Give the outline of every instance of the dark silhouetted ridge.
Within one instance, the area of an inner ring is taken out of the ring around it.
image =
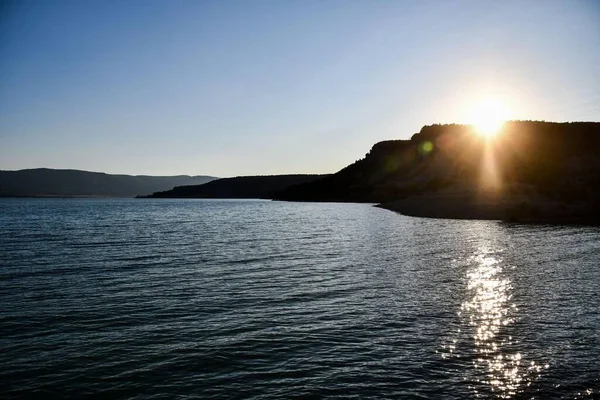
[[[307,183],[323,178],[326,175],[273,175],[271,176],[247,176],[218,179],[202,185],[184,186],[180,186],[168,191],[158,192],[146,197],[153,198],[255,198],[268,199],[273,198],[274,194],[285,189],[290,186]]]
[[[293,201],[342,201],[384,203],[384,207],[412,215],[460,218],[489,218],[522,221],[559,221],[572,222],[597,220],[600,203],[600,123],[589,122],[558,123],[534,121],[509,121],[494,139],[488,140],[474,132],[472,126],[455,124],[425,126],[409,140],[396,140],[377,143],[365,157],[334,174],[316,181],[290,187],[276,194],[275,199]],[[489,177],[489,165],[493,165],[494,180]]]
[[[113,175],[104,173],[75,170],[64,170],[41,168],[12,171],[0,171],[0,196],[90,196],[113,197],[134,197],[172,188],[179,185],[206,183],[218,178],[208,176],[189,176],[185,175],[173,176],[149,176]]]

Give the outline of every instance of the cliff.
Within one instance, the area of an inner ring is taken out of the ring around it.
[[[494,139],[487,139],[473,131],[470,126],[454,124],[425,126],[409,140],[378,142],[364,158],[330,176],[313,182],[291,187],[276,194],[275,199],[297,201],[347,201],[384,203],[384,207],[412,215],[439,217],[482,218],[541,221],[546,220],[578,221],[595,219],[600,197],[600,160],[597,156],[600,146],[600,123],[589,122],[559,123],[531,121],[510,121]]]

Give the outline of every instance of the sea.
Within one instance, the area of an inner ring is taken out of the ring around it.
[[[258,200],[0,198],[0,398],[233,399],[600,399],[600,227],[524,225],[490,221],[413,218],[364,204],[275,202]]]

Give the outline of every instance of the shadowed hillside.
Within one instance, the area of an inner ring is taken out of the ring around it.
[[[218,179],[202,185],[186,186],[180,186],[168,191],[158,192],[146,197],[151,198],[261,198],[265,199],[272,198],[276,192],[282,191],[289,186],[311,182],[324,177],[326,175],[274,175],[272,176],[249,176]]]
[[[172,188],[179,185],[206,183],[218,178],[207,176],[150,176],[112,175],[103,173],[74,170],[61,170],[41,168],[15,171],[0,171],[0,196],[92,196],[115,197],[134,197]]]
[[[475,133],[471,126],[454,124],[425,126],[409,140],[386,141],[375,144],[366,157],[332,175],[314,182],[291,187],[275,195],[275,199],[303,201],[348,201],[385,203],[396,202],[391,207],[415,215],[421,214],[421,205],[428,204],[428,216],[453,216],[458,213],[467,219],[473,209],[479,219],[491,214],[495,217],[521,219],[556,216],[589,215],[598,203],[600,183],[600,160],[597,155],[600,148],[600,123],[585,122],[559,123],[524,121],[506,122],[502,131],[491,140]],[[410,208],[404,199],[411,199]],[[414,196],[422,196],[419,201],[414,200]]]

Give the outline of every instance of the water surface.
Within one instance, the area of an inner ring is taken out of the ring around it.
[[[536,398],[595,398],[600,396],[600,232],[599,228],[513,225],[490,221],[465,221],[410,218],[362,204],[325,204],[219,200],[0,199],[0,217],[0,388],[5,398],[41,394],[75,398],[90,395],[117,398],[179,397],[224,398]]]

